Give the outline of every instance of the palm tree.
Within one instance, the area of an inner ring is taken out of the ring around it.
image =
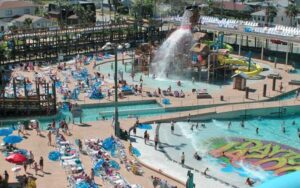
[[[204,14],[209,15],[211,15],[213,12],[213,0],[207,0],[206,5],[207,3],[207,6],[203,8]]]
[[[26,18],[23,23],[23,25],[26,27],[24,28],[28,28],[27,29],[31,27],[32,23],[32,19],[30,18]]]
[[[75,14],[78,18],[78,22],[79,24],[84,23],[86,23],[87,19],[86,21],[85,11],[84,7],[80,4],[78,3],[72,7],[73,10]]]
[[[295,4],[289,4],[286,8],[285,13],[290,19],[290,26],[294,25],[293,24],[293,20],[297,15],[299,12],[299,11],[296,6]]]
[[[265,22],[266,20],[266,25],[270,25],[268,24],[273,21],[273,20],[277,15],[277,8],[275,6],[271,5],[270,6],[269,2],[266,8],[266,17]]]

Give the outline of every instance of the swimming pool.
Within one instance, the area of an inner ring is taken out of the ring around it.
[[[297,129],[300,129],[300,115],[296,115],[277,118],[256,118],[248,119],[244,123],[244,129],[241,125],[241,119],[236,119],[220,120],[214,119],[207,121],[200,122],[198,128],[196,128],[196,123],[181,122],[177,122],[175,126],[175,135],[170,132],[170,124],[161,124],[159,132],[160,142],[166,143],[174,147],[165,147],[166,154],[172,158],[180,156],[181,152],[186,152],[186,164],[191,167],[203,171],[208,165],[212,174],[218,178],[237,185],[245,181],[246,176],[261,182],[271,179],[278,175],[282,175],[294,170],[300,170],[299,158],[300,150],[300,140]],[[194,159],[193,155],[196,151],[204,159],[200,162]],[[243,147],[250,143],[257,149],[251,149]],[[298,162],[291,165],[287,162],[294,159]],[[201,123],[205,123],[205,128],[201,127]],[[233,147],[230,147],[231,144],[237,144]],[[229,122],[231,123],[230,129],[228,126]],[[281,154],[275,152],[281,150]],[[255,132],[258,127],[258,134]],[[193,131],[191,128],[194,123]],[[283,126],[285,130],[283,134]],[[295,120],[295,125],[292,124]],[[254,146],[254,143],[259,144]]]
[[[153,116],[162,114],[166,113],[164,108],[158,103],[154,100],[149,101],[136,101],[123,103],[121,102],[118,106],[119,114],[120,118],[127,118],[131,116],[137,116],[141,117],[146,116]],[[107,119],[111,119],[114,113],[114,103],[105,103],[107,104],[102,104],[82,105],[83,114],[82,117],[82,122],[91,122],[96,121],[102,119],[103,115]],[[49,123],[51,123],[54,118],[57,122],[65,118],[67,122],[72,122],[72,116],[70,112],[66,111],[61,111],[55,116],[50,117],[44,116],[46,117],[37,117],[28,119],[10,120],[1,121],[1,127],[9,127],[13,125],[17,125],[18,121],[24,121],[32,119],[36,119],[39,120],[42,129],[45,129]],[[77,118],[75,118],[75,122],[78,122]]]
[[[192,83],[192,81],[190,80],[182,80],[182,78],[178,77],[174,77],[171,79],[162,79],[158,78],[156,79],[152,79],[152,76],[146,76],[142,73],[136,73],[134,80],[133,82],[131,76],[131,64],[129,63],[122,65],[120,62],[118,65],[118,70],[122,72],[123,72],[123,78],[128,82],[131,84],[139,84],[140,77],[142,76],[143,82],[143,86],[146,87],[154,88],[159,87],[163,90],[166,90],[170,85],[172,89],[172,90],[176,90],[191,91],[195,88],[198,89],[207,89],[208,91],[209,92],[214,91],[218,89],[224,85],[228,85],[231,84],[231,80],[226,81],[226,84],[222,81],[214,83],[209,83],[205,82],[205,81]],[[113,74],[114,70],[112,68],[114,63],[104,63],[106,64],[99,65],[95,68],[106,75],[110,72],[110,79],[107,79],[111,82],[113,82]],[[182,81],[182,85],[181,87],[177,86],[177,80],[181,80]]]

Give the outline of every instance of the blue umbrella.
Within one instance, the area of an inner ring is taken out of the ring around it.
[[[55,151],[51,151],[50,153],[49,151],[48,158],[50,160],[55,161],[59,160],[59,159],[61,155],[59,152]]]
[[[5,136],[7,137],[3,138],[3,141],[8,144],[15,144],[20,142],[24,139],[22,137],[14,135],[9,135],[11,136]]]
[[[115,161],[114,160],[110,160],[109,163],[110,167],[115,168],[113,169],[119,170],[120,169],[120,165]]]
[[[0,136],[7,136],[11,134],[12,134],[13,130],[10,128],[3,128],[5,129],[0,129]]]
[[[97,171],[98,169],[99,171],[102,166],[104,162],[104,159],[101,159],[95,164],[94,169],[95,170]]]

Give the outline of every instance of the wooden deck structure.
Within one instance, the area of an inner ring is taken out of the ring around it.
[[[29,94],[28,92],[25,80],[21,83],[24,87],[24,96],[18,96],[17,91],[17,84],[14,78],[13,83],[13,96],[8,97],[4,95],[4,89],[0,96],[0,113],[3,117],[12,116],[19,116],[48,115],[52,115],[56,114],[57,110],[56,103],[56,92],[55,83],[50,84],[45,82],[41,83],[35,82],[35,90]]]
[[[105,23],[101,25],[92,27],[79,27],[60,29],[56,28],[35,30],[25,30],[13,31],[10,33],[3,36],[4,41],[7,43],[9,55],[0,54],[0,65],[27,62],[58,61],[59,56],[66,58],[79,54],[96,53],[100,51],[102,46],[107,42],[116,43],[121,43],[130,42],[132,47],[133,47],[140,43],[149,42],[160,41],[166,37],[167,31],[163,31],[159,26],[153,26],[148,24],[144,24],[137,21],[129,22],[124,20],[120,22],[111,24]]]

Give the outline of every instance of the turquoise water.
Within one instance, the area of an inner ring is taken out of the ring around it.
[[[254,139],[266,141],[270,141],[294,148],[300,152],[300,139],[298,136],[298,129],[300,129],[300,116],[295,115],[281,118],[262,118],[264,117],[250,119],[246,120],[244,129],[241,126],[241,119],[223,120],[217,120],[215,119],[205,122],[206,128],[200,126],[202,122],[200,122],[197,130],[195,127],[191,131],[191,126],[196,123],[178,122],[176,125],[185,139],[188,139],[192,146],[186,148],[185,152],[190,153],[194,153],[196,150],[204,159],[204,160],[212,165],[218,166],[221,173],[235,173],[242,177],[250,177],[262,182],[266,181],[275,177],[274,172],[266,171],[259,167],[255,167],[249,164],[241,162],[238,163],[239,167],[234,167],[230,165],[222,166],[223,163],[218,159],[207,154],[211,150],[210,145],[210,140],[221,138],[229,141],[233,138],[248,139]],[[173,140],[171,134],[169,141],[172,140],[173,144],[176,144],[180,139]],[[195,160],[191,159],[190,165],[196,167]],[[230,121],[231,123],[231,128],[227,128]],[[256,134],[256,128],[259,128],[258,134]],[[286,128],[284,134],[282,126]],[[293,125],[293,121],[295,121],[296,125]],[[168,129],[163,131],[169,131]]]
[[[129,105],[119,106],[118,109],[119,114],[121,118],[126,118],[129,116],[136,116],[134,115],[141,116],[148,116],[160,114],[165,112],[164,108],[157,103],[153,103],[151,104],[141,104]],[[93,107],[83,108],[83,121],[86,122],[96,121],[104,116],[106,118],[110,119],[113,117],[114,113],[114,106],[108,106],[104,107]]]
[[[123,104],[118,107],[119,113],[119,118],[125,118],[139,116],[139,117],[150,116],[155,116],[167,113],[164,108],[155,102],[140,102],[137,104]],[[84,123],[96,121],[101,120],[104,115],[106,119],[112,119],[114,112],[114,104],[103,105],[99,105],[91,106],[87,106],[83,108],[83,112],[82,121]],[[67,123],[72,121],[70,112],[60,112],[55,118],[57,125],[61,119],[65,119]],[[46,128],[48,124],[52,122],[53,118],[47,117],[42,117],[40,118],[36,118],[40,123],[42,129]],[[2,127],[9,127],[13,125],[17,126],[18,121],[11,120],[9,121],[1,122]],[[75,118],[75,122],[79,122],[79,118]],[[29,120],[31,119],[25,119],[22,121]]]
[[[139,85],[140,78],[142,75],[143,82],[143,86],[146,87],[156,88],[160,87],[162,90],[166,90],[170,85],[172,89],[172,90],[176,90],[181,91],[179,90],[188,91],[192,91],[192,89],[207,89],[209,93],[210,92],[221,88],[224,84],[223,82],[214,84],[205,82],[198,82],[192,83],[192,81],[190,80],[182,80],[182,78],[178,77],[174,77],[171,79],[162,79],[158,78],[154,79],[153,80],[152,75],[148,76],[146,76],[141,73],[136,73],[134,80],[132,82],[131,73],[131,67],[130,63],[127,63],[126,67],[120,63],[118,65],[118,70],[123,72],[123,79],[124,79],[131,84],[135,84]],[[106,63],[96,67],[97,70],[106,75],[107,75],[109,72],[110,76],[109,82],[113,82],[113,74],[114,70],[112,68],[114,63]],[[182,84],[182,86],[177,86],[177,80],[181,80]],[[227,81],[226,85],[232,83],[229,81]]]

